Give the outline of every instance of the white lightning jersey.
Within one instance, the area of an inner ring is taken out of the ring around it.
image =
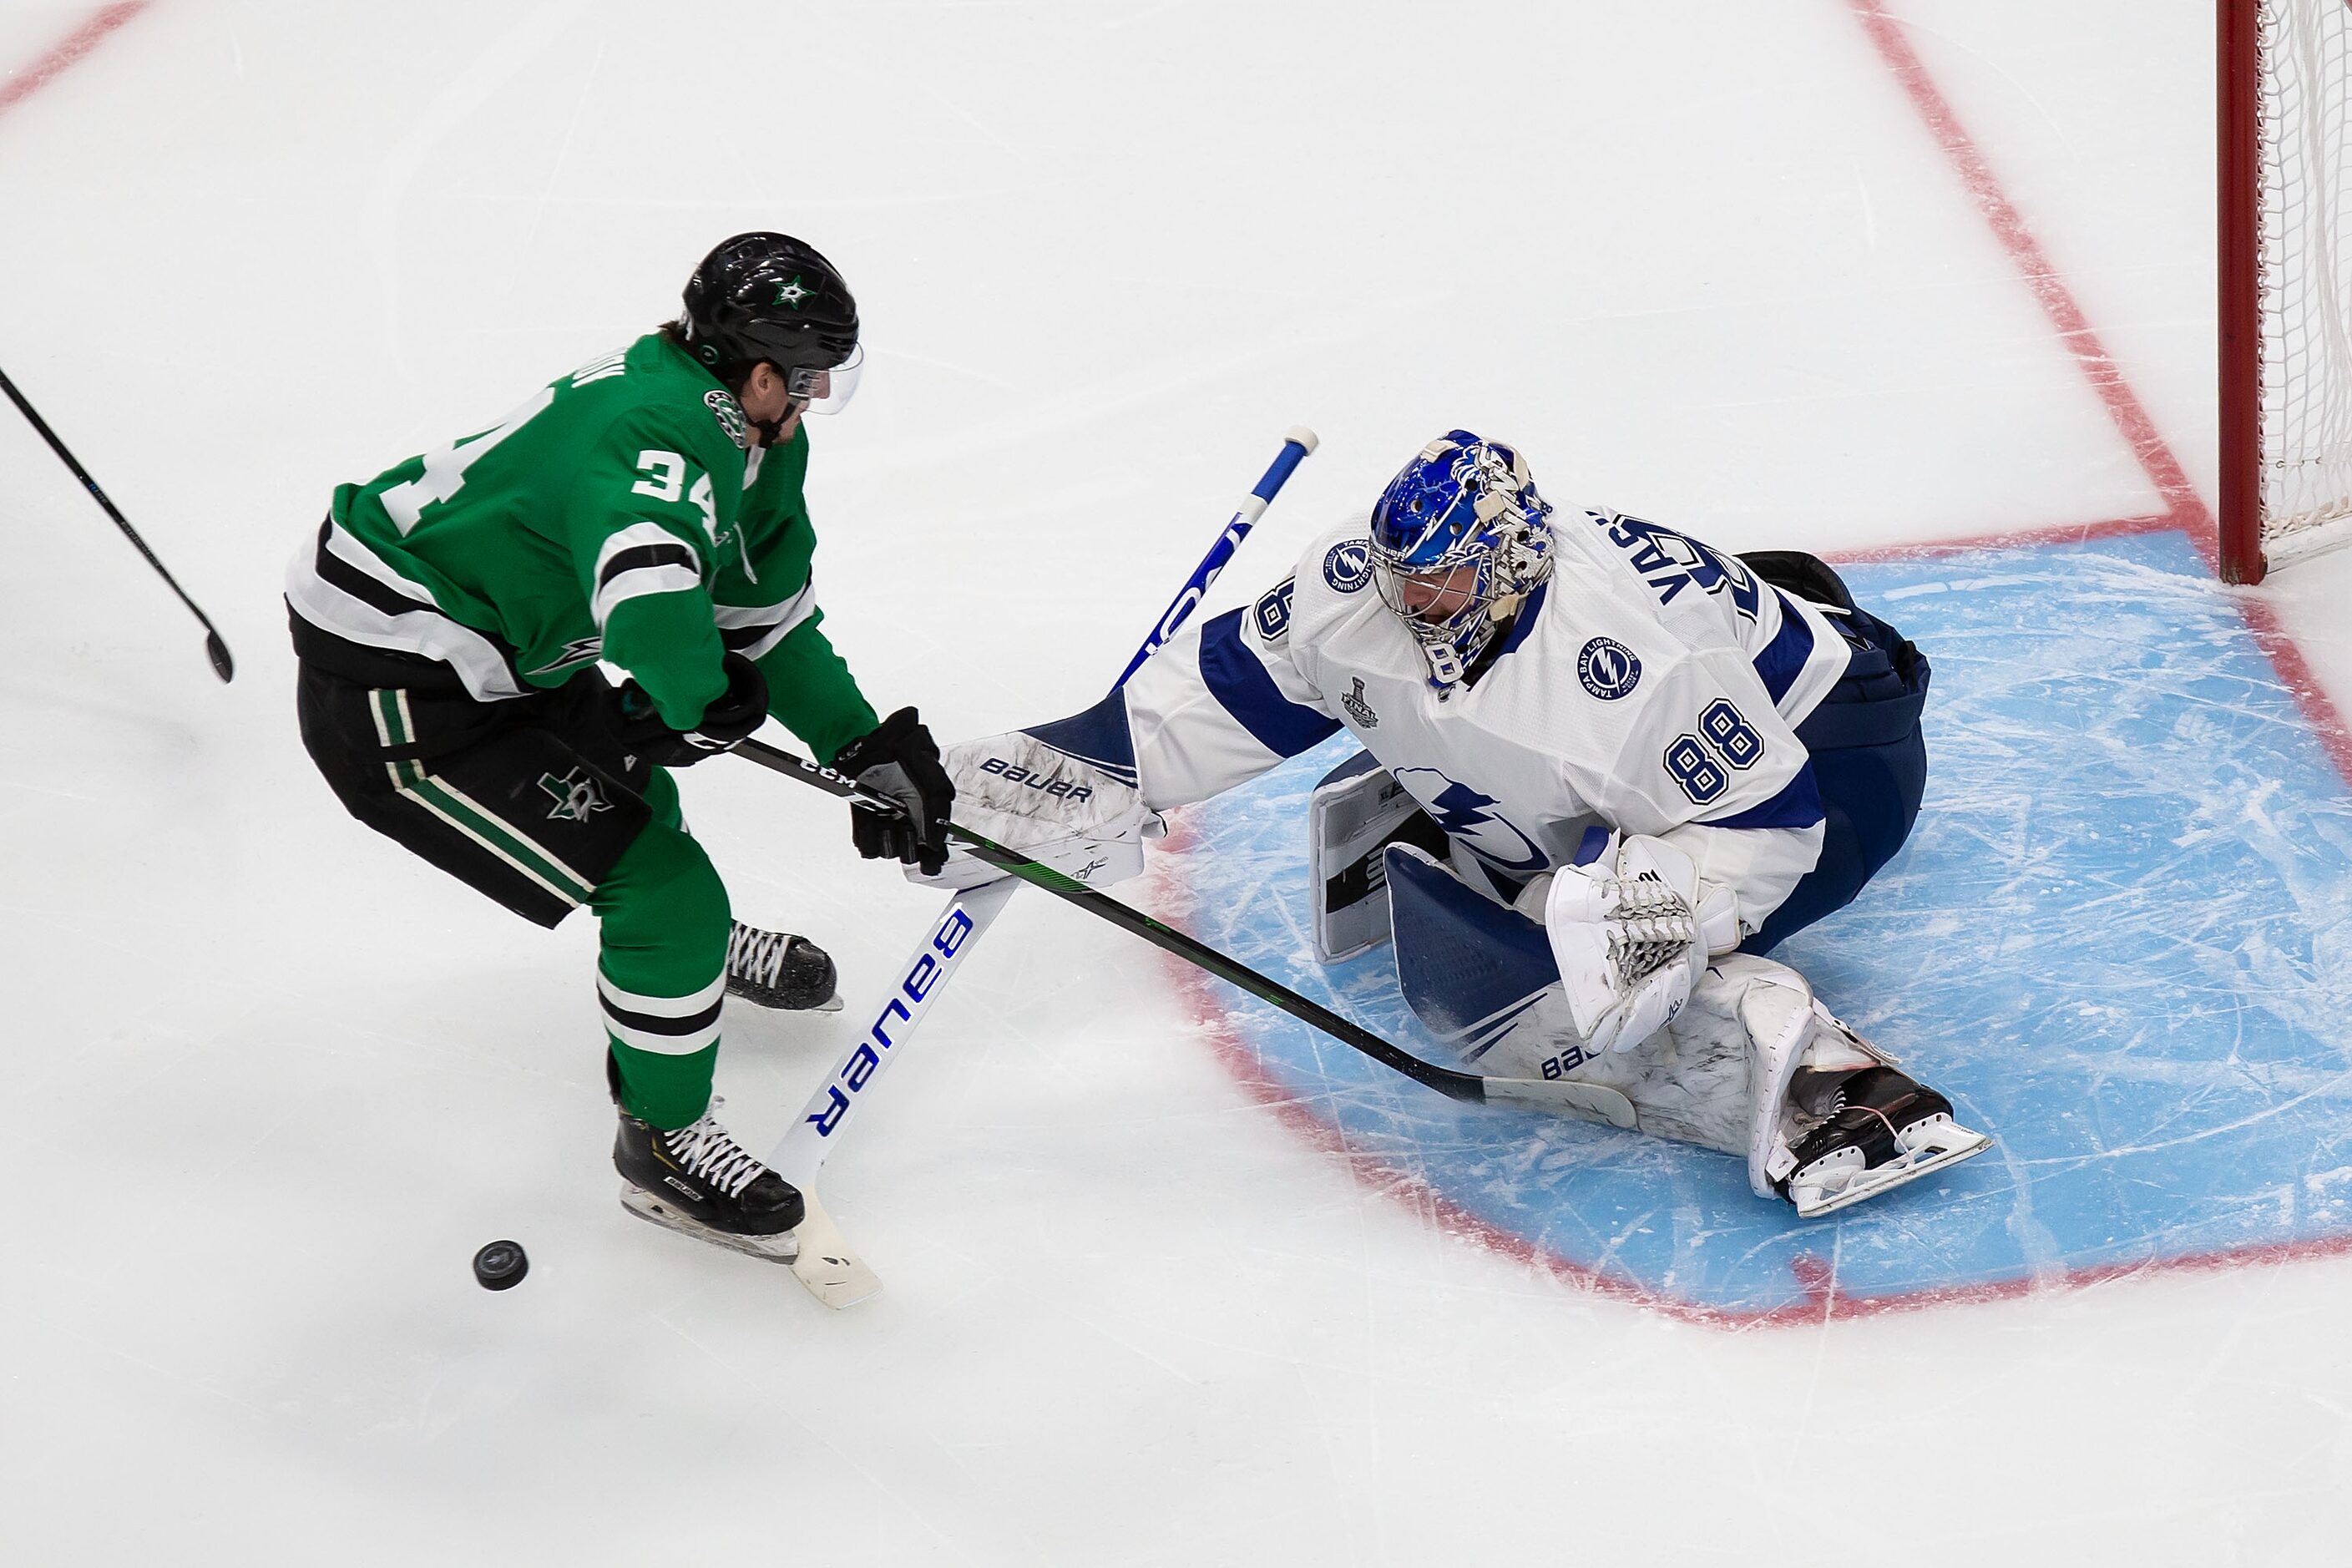
[[[1433,690],[1420,646],[1373,589],[1363,520],[1332,530],[1303,553],[1294,574],[1244,609],[1213,618],[1163,647],[1124,689],[1139,788],[1155,809],[1199,800],[1240,784],[1346,727],[1416,797],[1454,842],[1456,863],[1488,868],[1499,890],[1596,852],[1601,833],[1660,837],[1692,856],[1703,879],[1734,891],[1744,932],[1753,932],[1819,859],[1823,816],[1806,749],[1793,732],[1847,668],[1849,646],[1822,611],[1763,582],[1738,558],[1640,519],[1591,510],[1555,513],[1555,572],[1522,605],[1496,658],[1473,686]]]

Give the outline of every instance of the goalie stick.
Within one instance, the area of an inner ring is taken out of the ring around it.
[[[116,506],[5,373],[0,370],[0,388],[144,558],[205,627],[207,658],[219,679],[225,683],[233,679],[234,667],[231,652],[205,614],[184,591]]]
[[[901,970],[866,1032],[821,1085],[767,1158],[765,1163],[802,1194],[805,1208],[793,1273],[822,1302],[835,1309],[845,1308],[880,1291],[881,1281],[849,1246],[817,1197],[815,1181],[835,1136],[883,1068],[920,1022],[957,966],[1009,900],[1018,879],[1007,875],[959,891]],[[746,741],[737,750],[759,743]]]
[[[799,1118],[779,1141],[766,1163],[802,1193],[806,1209],[793,1272],[822,1303],[839,1310],[880,1291],[881,1281],[848,1245],[815,1194],[814,1181],[836,1135],[882,1070],[929,1010],[950,974],[1004,907],[1018,879],[1010,875],[959,890],[905,965],[866,1033],[811,1098]],[[1298,464],[1319,445],[1313,431],[1297,426],[1286,433],[1285,444],[1110,688],[1118,690],[1185,622]],[[761,747],[776,758],[792,754]],[[852,798],[864,798],[852,784]]]
[[[1302,459],[1315,451],[1319,442],[1312,430],[1295,426],[1286,435],[1284,447],[1250,494],[1242,500],[1225,529],[1111,687],[1115,690],[1125,685],[1145,661],[1179,630]]]

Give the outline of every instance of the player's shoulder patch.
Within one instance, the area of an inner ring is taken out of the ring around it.
[[[1642,665],[1638,657],[1622,644],[1606,637],[1593,637],[1585,643],[1578,657],[1578,673],[1580,683],[1592,697],[1604,701],[1614,701],[1633,692],[1641,679]]]
[[[749,450],[748,420],[735,398],[723,389],[713,388],[704,394],[703,402],[711,411],[724,434],[738,449]]]
[[[1368,538],[1342,540],[1330,547],[1323,558],[1322,574],[1324,581],[1333,591],[1345,595],[1358,593],[1370,582],[1372,570]]]

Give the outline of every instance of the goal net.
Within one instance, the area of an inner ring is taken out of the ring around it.
[[[2223,573],[2233,581],[2259,581],[2265,562],[2338,536],[2323,526],[2352,516],[2352,0],[2219,0]]]

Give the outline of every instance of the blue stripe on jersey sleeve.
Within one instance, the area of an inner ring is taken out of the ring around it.
[[[1772,798],[1732,816],[1698,824],[1704,826],[1735,828],[1806,828],[1825,820],[1813,769],[1810,761],[1803,764],[1788,784]]]
[[[1234,720],[1264,746],[1282,758],[1297,755],[1339,731],[1339,723],[1317,710],[1292,702],[1284,697],[1261,662],[1243,642],[1240,632],[1242,611],[1236,608],[1206,622],[1201,641],[1200,666],[1209,691]]]
[[[1777,588],[1771,590],[1780,599],[1783,615],[1780,629],[1766,648],[1753,658],[1753,666],[1776,706],[1784,700],[1804,668],[1815,646],[1815,637],[1807,620],[1789,596]]]

